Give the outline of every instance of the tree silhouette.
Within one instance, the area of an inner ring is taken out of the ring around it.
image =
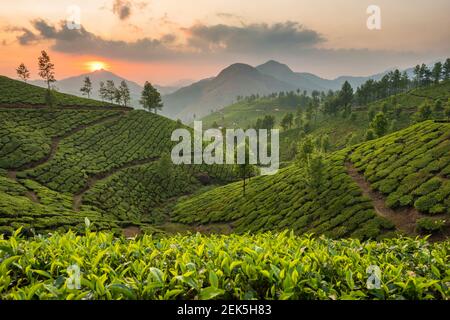
[[[54,65],[51,61],[49,55],[45,52],[47,51],[43,51],[42,50],[41,55],[38,59],[39,75],[47,84],[48,90],[50,90],[50,87],[51,83],[55,82],[55,80],[56,82],[54,69],[55,69]]]
[[[152,108],[156,114],[157,110],[161,110],[163,108],[163,104],[162,102],[160,93],[152,86],[150,82],[146,81],[141,96],[140,103],[143,107],[145,109],[151,112]]]
[[[28,69],[27,68],[24,63],[21,63],[19,67],[16,70],[18,77],[25,82],[30,78],[30,73]]]
[[[92,83],[89,77],[85,77],[83,85],[81,89],[79,90],[81,91],[83,95],[87,95],[89,99],[92,91]]]

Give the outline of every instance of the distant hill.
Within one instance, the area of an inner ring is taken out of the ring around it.
[[[333,80],[325,79],[310,73],[301,73],[293,71],[286,65],[273,60],[269,61],[255,68],[264,74],[272,76],[280,80],[288,83],[295,87],[309,92],[314,90],[323,91],[332,90],[334,91],[340,89],[345,81],[347,81],[355,88],[359,86],[368,80],[373,79],[377,80],[382,78],[385,73],[382,73],[365,77],[345,76],[341,76]]]
[[[198,119],[231,103],[240,95],[245,96],[252,94],[269,94],[273,92],[295,90],[294,86],[268,75],[262,73],[252,66],[245,64],[238,63],[230,66],[220,72],[216,77],[203,80],[181,89],[171,94],[164,97],[165,108],[162,113],[172,118],[178,118],[184,121],[192,121],[195,115]]]
[[[84,79],[88,76],[91,80],[93,85],[93,91],[91,98],[100,100],[99,92],[98,92],[101,81],[105,82],[108,80],[113,80],[117,87],[123,79],[127,84],[130,90],[131,98],[131,107],[140,108],[139,101],[143,87],[135,82],[126,79],[106,70],[99,70],[93,72],[67,78],[60,80],[55,83],[56,88],[61,92],[71,94],[78,96],[82,96],[80,89],[82,87]],[[169,94],[177,90],[177,87],[167,87],[154,85],[162,95]],[[45,81],[39,80],[34,80],[29,82],[40,87],[46,87]]]
[[[298,73],[291,70],[287,65],[272,60],[256,67],[239,63],[231,65],[219,73],[217,77],[205,79],[183,88],[171,94],[166,95],[163,99],[165,106],[163,114],[174,119],[178,118],[186,122],[190,122],[195,118],[201,118],[234,102],[237,96],[249,96],[253,94],[266,95],[274,92],[304,90],[310,92],[314,90],[322,91],[337,90],[341,88],[343,83],[347,81],[355,88],[369,79],[380,79],[384,73],[366,77],[343,76],[332,80],[324,79],[309,73]]]

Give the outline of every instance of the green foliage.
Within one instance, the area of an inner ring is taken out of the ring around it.
[[[309,183],[309,176],[306,162],[302,163],[299,158],[299,164],[282,169],[275,176],[260,176],[251,179],[246,192],[247,197],[241,197],[241,183],[235,183],[213,189],[188,197],[179,199],[172,212],[172,220],[184,224],[196,224],[227,223],[231,225],[234,232],[240,233],[290,229],[298,233],[311,232],[318,234],[324,234],[334,238],[353,237],[364,239],[369,238],[376,238],[393,229],[385,220],[377,217],[372,205],[370,199],[363,197],[360,189],[347,174],[344,165],[346,151],[329,155],[320,165],[322,173],[315,186]]]
[[[47,89],[28,84],[2,76],[0,76],[0,104],[9,105],[23,104],[40,105],[47,105],[46,97]],[[74,106],[97,107],[109,106],[111,105],[104,102],[78,97],[72,95],[60,93],[53,90],[54,98],[58,103],[59,106]]]
[[[448,178],[450,174],[450,139],[450,123],[437,123],[430,121],[426,121],[376,140],[366,142],[356,147],[351,154],[350,159],[358,170],[362,171],[372,187],[387,195],[387,204],[392,207],[414,205],[421,212],[434,214],[441,213],[450,213],[450,184]]]
[[[446,223],[446,221],[441,219],[423,218],[421,219],[420,219],[416,222],[418,231],[424,233],[434,233],[438,232],[442,230]]]
[[[362,243],[356,240],[343,240],[335,241],[325,238],[297,237],[289,233],[276,234],[213,236],[190,235],[156,239],[150,236],[128,240],[117,238],[108,233],[88,233],[80,238],[72,233],[58,234],[26,240],[15,234],[7,240],[0,240],[0,298],[21,300],[36,299],[68,299],[72,300],[117,299],[147,300],[174,299],[192,300],[197,299],[265,299],[337,300],[344,299],[414,299],[448,299],[450,295],[448,284],[448,242],[430,244],[423,240],[397,239]],[[380,288],[368,289],[369,266],[377,266],[381,269]],[[80,289],[69,289],[71,274],[69,267],[74,265],[80,268]]]
[[[387,133],[388,128],[389,124],[387,119],[384,113],[382,112],[378,112],[380,113],[376,114],[370,125],[370,126],[374,131],[377,136],[377,137],[381,137]]]

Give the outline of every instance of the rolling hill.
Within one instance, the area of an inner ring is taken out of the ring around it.
[[[109,71],[101,69],[93,72],[67,78],[59,80],[54,84],[59,92],[74,95],[80,97],[84,97],[80,91],[81,86],[82,87],[85,77],[89,77],[93,86],[93,90],[91,98],[98,100],[101,100],[98,90],[100,86],[101,81],[106,82],[108,80],[113,80],[117,87],[121,81],[125,81],[130,89],[130,97],[131,95],[130,105],[135,108],[140,109],[141,107],[139,103],[143,87],[136,82],[128,80]],[[177,90],[179,87],[169,87],[154,85],[162,95],[169,94]],[[46,83],[41,80],[34,80],[29,83],[46,88]]]
[[[256,67],[240,63],[233,64],[220,72],[218,76],[202,80],[191,85],[180,89],[172,94],[165,95],[163,100],[165,105],[163,114],[174,119],[178,118],[186,122],[192,122],[195,113],[197,119],[205,116],[214,111],[219,110],[235,101],[237,96],[249,96],[253,94],[265,95],[285,91],[306,91],[310,93],[314,90],[323,91],[340,89],[345,81],[349,81],[355,88],[369,79],[379,79],[384,74],[379,74],[366,77],[359,77],[343,76],[333,80],[324,79],[309,73],[295,73],[286,65],[272,60]]]
[[[433,215],[447,221],[450,213],[450,191],[448,182],[450,161],[450,124],[427,121],[382,138],[336,152],[329,156],[320,186],[312,187],[308,182],[305,165],[291,165],[273,176],[262,176],[250,179],[246,196],[242,196],[242,187],[240,182],[211,190],[191,197],[182,198],[173,209],[173,220],[182,223],[227,223],[237,233],[290,229],[299,233],[312,232],[334,238],[345,237],[369,238],[382,237],[397,229],[411,235],[416,235],[416,223]],[[447,222],[447,234],[449,230]]]
[[[430,121],[422,122],[379,139],[352,146],[327,155],[322,182],[312,186],[304,163],[289,166],[273,176],[258,176],[249,181],[246,197],[242,197],[242,182],[235,182],[233,167],[197,165],[174,166],[167,157],[174,143],[170,141],[171,130],[185,126],[177,122],[151,113],[113,106],[59,93],[57,109],[42,106],[44,89],[0,77],[0,175],[0,299],[304,299],[448,299],[448,246],[450,203],[450,123]],[[80,290],[70,289],[65,281],[74,262],[84,271]],[[375,265],[383,269],[380,290],[367,287],[367,268]],[[408,105],[413,100],[446,95],[446,87],[440,87],[397,100]],[[432,234],[430,243],[426,239],[394,238],[398,234],[413,236]],[[234,233],[229,235],[173,234],[187,231],[207,233]]]
[[[114,230],[120,233],[126,225],[134,225],[148,227],[165,217],[156,209],[167,200],[200,189],[204,184],[221,183],[233,179],[233,173],[225,166],[194,166],[176,167],[164,161],[164,157],[169,153],[173,144],[170,140],[171,132],[182,125],[169,119],[148,112],[107,105],[101,102],[58,93],[58,107],[50,108],[42,105],[45,89],[6,78],[0,78],[0,231],[10,233],[20,226],[36,232],[43,232],[58,229],[65,230],[84,225],[84,218],[89,218],[100,229]],[[159,168],[164,165],[164,176]]]
[[[270,76],[262,74],[257,70],[251,66],[244,64],[234,64],[223,70],[216,77],[198,82],[163,97],[164,106],[163,114],[173,118],[178,118],[186,122],[192,121],[194,117],[201,118],[209,113],[229,104],[239,95],[246,95],[250,93],[267,94],[274,92],[289,90],[295,90],[294,87]]]

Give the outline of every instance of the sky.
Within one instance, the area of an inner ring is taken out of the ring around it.
[[[0,0],[0,74],[15,77],[15,68],[23,61],[31,71],[33,79],[37,77],[37,58],[41,50],[47,50],[56,66],[56,78],[60,79],[92,71],[101,67],[141,84],[147,80],[157,84],[168,85],[215,76],[226,66],[238,62],[257,65],[272,59],[289,65],[296,72],[310,72],[329,79],[342,75],[368,75],[384,71],[393,67],[406,68],[418,63],[442,60],[450,56],[450,1],[446,0],[275,0],[244,1],[240,0],[153,0],[149,1],[139,0]],[[371,4],[380,8],[381,30],[371,30],[366,26],[371,14],[366,11]],[[73,28],[72,21],[81,23]]]

